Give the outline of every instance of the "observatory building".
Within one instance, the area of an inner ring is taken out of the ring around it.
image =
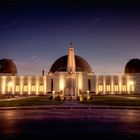
[[[6,59],[0,59],[0,94],[4,96],[15,95],[21,96],[36,95],[52,95],[54,98],[59,96],[63,99],[71,99],[75,100],[79,98],[81,99],[85,98],[89,99],[94,95],[103,95],[108,94],[112,95],[133,94],[140,94],[140,59],[132,59],[127,63],[125,67],[124,74],[120,75],[96,75],[93,71],[91,67],[85,59],[80,56],[76,55],[71,43],[68,50],[68,54],[61,57],[56,60],[52,65],[47,75],[44,75],[44,70],[41,76],[38,75],[34,76],[29,76],[17,75],[17,70],[16,66],[12,60]]]

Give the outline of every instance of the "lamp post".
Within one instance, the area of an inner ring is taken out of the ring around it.
[[[89,90],[87,90],[87,99],[89,100],[90,99]]]
[[[55,98],[55,91],[52,91],[53,99]]]

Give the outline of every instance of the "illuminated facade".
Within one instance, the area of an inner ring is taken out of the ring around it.
[[[92,70],[88,63],[82,58],[74,54],[74,49],[71,45],[68,52],[68,55],[62,57],[57,60],[54,63],[51,68],[48,74],[46,75],[42,74],[42,76],[22,76],[15,74],[17,73],[12,73],[17,71],[13,69],[12,68],[11,73],[7,73],[1,72],[0,79],[0,94],[9,96],[10,95],[52,95],[55,99],[55,97],[60,96],[61,98],[72,99],[82,98],[84,97],[89,98],[93,96],[94,95],[99,95],[112,94],[110,95],[119,94],[136,94],[140,93],[140,74],[138,73],[119,75],[95,75]],[[5,62],[0,62],[1,65]],[[0,69],[2,69],[2,66],[0,66]]]

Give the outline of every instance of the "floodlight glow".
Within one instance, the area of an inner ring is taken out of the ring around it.
[[[10,81],[8,84],[8,87],[12,87],[13,85],[12,81],[11,83]]]
[[[129,85],[134,85],[134,81],[129,81]]]

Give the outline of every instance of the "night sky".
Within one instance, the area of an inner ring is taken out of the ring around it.
[[[43,68],[46,74],[55,60],[60,57],[67,54],[70,42],[74,42],[75,53],[86,59],[91,66],[95,74],[123,74],[125,65],[130,59],[135,58],[140,58],[140,3],[134,0],[130,1],[125,0],[121,1],[115,0],[98,0],[94,1],[86,0],[81,1],[79,0],[72,1],[68,0],[63,1],[61,0],[34,1],[28,0],[29,1],[21,0],[18,1],[14,0],[4,0],[0,2],[0,58],[7,58],[11,59],[16,63],[19,75],[40,75]]]

